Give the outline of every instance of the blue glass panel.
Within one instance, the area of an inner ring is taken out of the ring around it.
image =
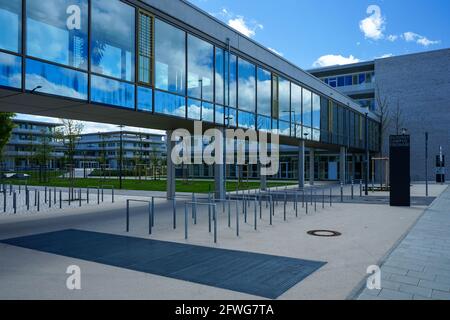
[[[281,120],[290,121],[291,116],[290,107],[290,83],[289,81],[285,79],[280,77],[279,80],[279,119]]]
[[[225,59],[225,53],[223,49],[217,48],[215,50],[215,102],[220,104],[224,104],[225,100],[225,94],[226,90],[225,85],[226,74]]]
[[[87,70],[88,44],[88,0],[45,0],[45,6],[42,0],[27,0],[27,54],[31,56],[81,69]]]
[[[215,108],[215,123],[219,124],[224,125],[225,121],[225,114],[224,107],[219,105],[216,105]]]
[[[353,78],[350,74],[350,76],[346,76],[345,79],[345,86],[349,86],[353,85]]]
[[[187,117],[190,119],[197,120],[201,120],[201,108],[202,104],[201,101],[192,99],[188,99],[188,104]]]
[[[256,102],[256,81],[255,77],[256,73],[256,67],[252,64],[240,58],[239,57],[238,64],[238,74],[239,78],[238,81],[238,105],[239,109],[251,112],[255,112]]]
[[[184,97],[172,94],[159,91],[155,91],[155,112],[158,113],[185,118],[186,116],[186,103]]]
[[[153,93],[152,89],[151,89],[144,87],[139,87],[137,88],[138,110],[144,111],[151,112],[153,111],[152,104],[152,99]]]
[[[313,140],[316,141],[320,141],[321,133],[321,131],[317,129],[314,129],[313,132]]]
[[[155,19],[155,84],[156,88],[184,95],[185,93],[185,81],[186,63],[185,59],[186,55],[185,40],[185,32],[171,25],[157,19]]]
[[[304,89],[303,90],[303,97],[302,118],[302,124],[309,127],[312,126],[312,95],[311,91]]]
[[[101,0],[92,0],[92,22],[91,57],[92,71],[123,80],[134,81],[135,49],[135,9],[132,7],[118,0],[111,0],[107,1]]]
[[[228,103],[228,93],[226,90],[226,95],[227,105],[235,108],[236,107],[237,99],[237,81],[238,83],[237,74],[237,57],[231,53],[229,61],[230,67],[230,83],[229,90],[228,87],[228,80],[226,80],[226,86],[229,91],[230,100]],[[228,64],[228,54],[226,60]]]
[[[329,85],[334,88],[337,87],[337,80],[335,79],[330,79],[329,81]]]
[[[134,109],[134,105],[135,89],[134,85],[133,85],[115,80],[104,78],[99,76],[91,75],[91,98],[93,102],[123,107],[131,109]]]
[[[236,127],[237,125],[237,114],[235,109],[231,108],[227,108],[226,111],[226,113],[225,124],[232,127]]]
[[[239,123],[239,127],[249,129],[255,129],[255,114],[241,111],[239,111],[238,121]]]
[[[21,78],[22,80],[21,73],[22,67],[21,63],[22,59],[16,56],[3,53],[0,52],[0,86],[3,86],[15,88],[21,88]]]
[[[279,133],[279,127],[278,120],[276,119],[272,119],[272,133],[277,134]]]
[[[21,1],[0,0],[0,48],[18,53],[19,53],[21,46],[21,22],[22,8]]]
[[[338,77],[338,87],[341,87],[345,85],[345,77],[341,76],[342,77]]]
[[[210,122],[213,123],[214,121],[214,105],[210,103],[206,102],[203,102],[202,111],[202,121]]]
[[[87,100],[87,74],[85,73],[76,71],[37,61],[31,59],[27,59],[26,68],[26,90],[32,90],[40,86],[42,87],[35,91],[39,92],[51,94],[72,98]]]
[[[257,106],[258,114],[267,116],[271,116],[271,107],[272,99],[271,94],[272,88],[271,90],[272,80],[271,73],[263,69],[259,68],[257,70]]]
[[[258,116],[257,120],[258,130],[265,131],[271,131],[271,118],[269,117],[262,116]]]
[[[327,85],[329,82],[328,78],[325,78],[324,81]]]
[[[279,124],[279,134],[282,135],[286,136],[290,136],[290,123],[285,121],[281,121],[280,119]]]
[[[359,84],[361,84],[365,83],[366,79],[366,76],[364,72],[363,74],[359,74]]]
[[[205,101],[213,101],[213,88],[214,80],[213,82],[214,46],[202,40],[190,35],[188,35],[188,96]]]

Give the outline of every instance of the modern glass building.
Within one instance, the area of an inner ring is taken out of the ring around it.
[[[8,96],[0,101],[0,110],[10,110],[10,102],[15,104],[14,111],[167,130],[192,126],[193,120],[203,120],[206,126],[234,127],[279,133],[281,144],[298,146],[300,141],[305,139],[309,148],[339,149],[344,146],[348,151],[363,152],[367,145],[371,153],[379,150],[379,132],[378,117],[345,95],[185,1],[177,0],[107,0],[0,0],[0,95]],[[14,96],[14,90],[22,94]]]

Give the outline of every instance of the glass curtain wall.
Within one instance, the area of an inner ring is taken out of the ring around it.
[[[298,138],[302,138],[302,88],[296,84],[292,83],[291,90],[291,104],[292,126],[292,130],[291,135]]]
[[[257,68],[257,113],[258,111],[257,128],[258,130],[267,131],[271,131],[271,73],[261,68]]]
[[[21,30],[22,22],[22,1],[0,0],[0,48],[9,51],[17,53],[21,53],[22,29]]]
[[[254,129],[255,127],[256,92],[256,67],[252,64],[242,59],[238,59],[238,103],[239,113],[238,118],[239,122],[239,126],[243,128],[250,128]]]
[[[303,88],[302,93],[302,111],[303,129],[303,133],[305,138],[309,140],[313,139],[312,130],[312,92],[308,90]]]
[[[290,99],[290,82],[282,77],[279,77],[279,120],[280,118],[279,125],[279,132],[281,135],[290,136],[290,122],[291,118]]]

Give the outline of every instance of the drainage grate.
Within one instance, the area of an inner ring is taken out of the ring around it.
[[[307,234],[318,237],[338,237],[342,235],[340,232],[328,230],[310,230],[312,231],[308,231]]]

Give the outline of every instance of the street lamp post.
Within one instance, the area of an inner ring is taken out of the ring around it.
[[[369,163],[370,165],[370,155],[369,151],[368,134],[368,113],[365,113],[365,154],[366,152],[365,159],[365,195],[367,196],[369,195],[368,188],[368,183],[370,172]]]

